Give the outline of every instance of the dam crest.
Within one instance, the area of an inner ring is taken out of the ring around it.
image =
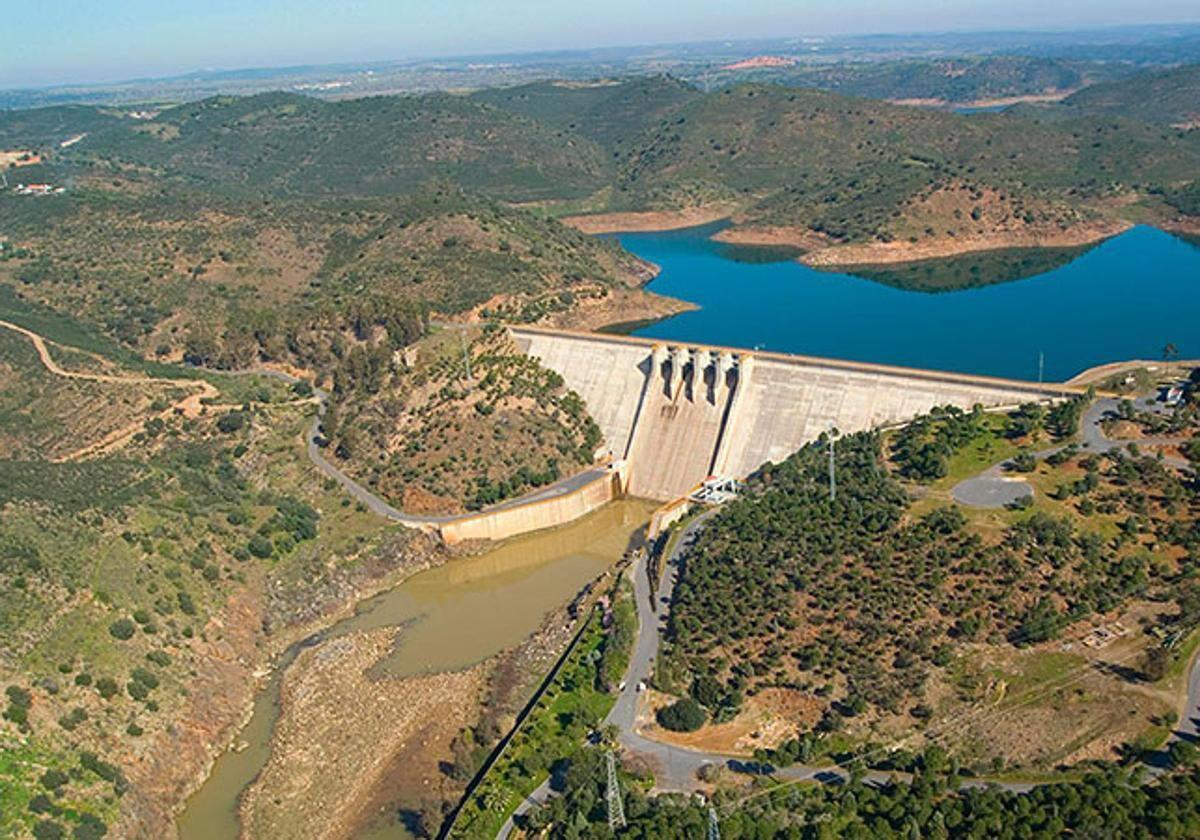
[[[668,501],[685,495],[708,476],[744,478],[767,462],[778,462],[832,428],[844,434],[904,423],[939,406],[1000,408],[1079,393],[1081,389],[1059,384],[1042,384],[705,345],[523,327],[509,327],[517,347],[563,377],[565,384],[580,395],[602,432],[612,458],[625,462],[627,493],[638,497]]]

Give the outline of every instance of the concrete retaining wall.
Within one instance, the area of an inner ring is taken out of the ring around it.
[[[653,512],[647,533],[647,540],[651,542],[677,522],[683,519],[691,509],[693,504],[687,497],[669,502]]]
[[[500,540],[526,533],[566,524],[595,510],[620,496],[624,479],[623,470],[615,469],[604,473],[595,480],[573,491],[522,505],[494,510],[441,525],[439,529],[442,538],[448,545],[470,540]]]

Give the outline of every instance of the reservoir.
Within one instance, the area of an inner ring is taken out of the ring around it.
[[[1037,381],[1041,356],[1046,380],[1065,380],[1092,366],[1125,359],[1161,359],[1166,345],[1173,345],[1182,359],[1200,356],[1200,246],[1149,227],[1138,227],[1094,246],[1072,249],[1016,250],[879,268],[854,268],[854,274],[817,270],[795,261],[795,253],[727,245],[710,240],[721,224],[668,232],[623,234],[616,237],[627,250],[662,267],[649,290],[697,304],[700,308],[637,329],[635,335]]]
[[[454,560],[405,580],[399,586],[362,603],[357,613],[311,639],[293,646],[279,659],[266,687],[256,697],[252,718],[235,739],[244,746],[221,755],[203,786],[190,798],[177,824],[181,840],[234,840],[238,835],[237,806],[242,791],[253,782],[270,756],[270,741],[279,712],[280,680],[301,648],[346,634],[385,627],[405,627],[392,654],[373,666],[395,677],[466,668],[518,644],[538,628],[548,612],[569,602],[580,589],[614,564],[637,539],[655,505],[637,500],[620,500],[563,527],[513,539],[479,555]],[[407,837],[397,825],[390,834],[395,837]]]

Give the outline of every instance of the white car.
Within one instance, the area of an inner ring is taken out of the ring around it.
[[[646,687],[644,681],[639,681],[636,686],[636,691],[640,693],[644,691]]]

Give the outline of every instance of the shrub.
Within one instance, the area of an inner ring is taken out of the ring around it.
[[[156,675],[147,669],[139,667],[135,667],[131,673],[131,678],[149,689],[153,689],[159,686],[159,681]]]
[[[106,677],[102,677],[96,681],[96,688],[101,697],[107,700],[115,696],[119,690],[117,683],[112,678]]]
[[[129,640],[134,634],[136,628],[134,622],[127,618],[122,618],[113,622],[109,627],[109,631],[112,636],[120,640]]]
[[[271,541],[263,535],[259,534],[255,534],[249,541],[246,547],[249,552],[254,556],[263,559],[269,558],[274,551],[274,547]]]
[[[1192,742],[1180,739],[1175,741],[1170,745],[1169,750],[1170,757],[1173,765],[1180,767],[1191,765],[1195,763],[1200,755],[1200,750]]]
[[[39,783],[48,790],[56,790],[66,784],[69,780],[68,776],[62,771],[57,769],[49,769],[43,773],[39,779]]]
[[[32,834],[38,840],[60,840],[65,836],[65,832],[61,825],[52,820],[42,820],[34,825]]]
[[[684,697],[673,704],[660,710],[657,714],[658,723],[667,729],[679,732],[690,732],[699,729],[704,723],[707,717],[704,708],[691,697]]]
[[[246,412],[235,410],[228,412],[220,417],[216,424],[219,431],[226,434],[235,432],[243,428],[246,424],[247,419]]]
[[[73,837],[77,840],[99,840],[107,835],[108,827],[101,819],[90,813],[83,813],[73,831]]]

